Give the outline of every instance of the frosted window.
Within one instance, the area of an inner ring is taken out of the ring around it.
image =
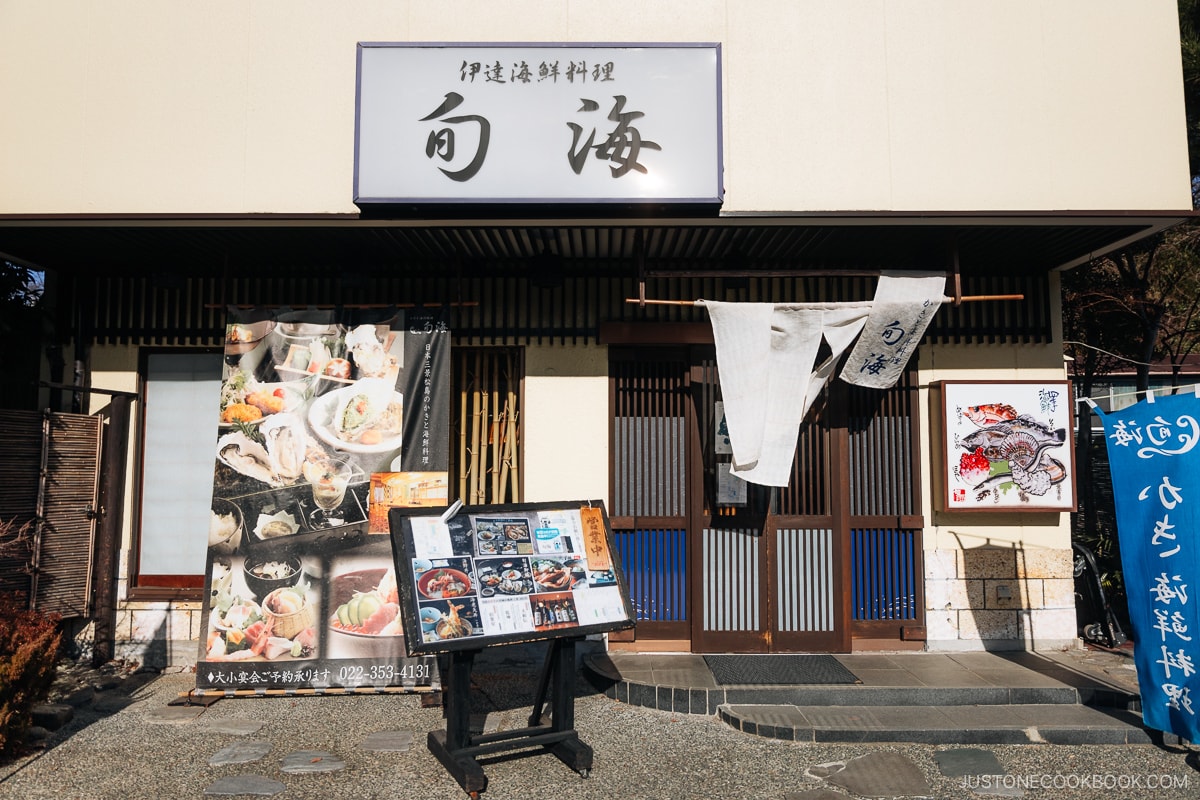
[[[150,354],[145,383],[145,425],[139,573],[143,575],[201,575],[204,571],[207,552],[222,364],[220,353]]]

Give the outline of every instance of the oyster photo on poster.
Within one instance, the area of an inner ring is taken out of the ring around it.
[[[449,332],[443,311],[371,307],[335,309],[230,309],[226,326],[225,351],[214,458],[213,494],[197,684],[198,689],[240,690],[376,686],[381,687],[437,688],[436,664],[430,659],[406,657],[389,537],[370,525],[374,501],[403,507],[415,493],[371,494],[383,475],[392,483],[410,480],[420,487],[420,504],[447,502],[449,408]]]

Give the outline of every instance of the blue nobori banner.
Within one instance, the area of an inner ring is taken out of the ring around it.
[[[1200,647],[1200,598],[1192,597],[1200,583],[1200,543],[1196,536],[1200,505],[1200,398],[1190,394],[1151,398],[1117,412],[1105,413],[1095,409],[1103,421],[1112,477],[1123,570],[1135,643],[1135,653],[1144,722],[1150,728],[1171,732],[1191,741],[1200,740],[1196,713],[1200,704],[1200,678],[1195,671]]]

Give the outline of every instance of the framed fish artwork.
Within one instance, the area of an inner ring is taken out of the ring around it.
[[[939,383],[941,399],[941,447],[944,493],[942,511],[1074,511],[1077,507],[1075,488],[1073,431],[1075,410],[1068,381],[1023,381],[997,382],[944,381]]]

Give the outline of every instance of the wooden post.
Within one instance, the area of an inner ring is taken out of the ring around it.
[[[122,516],[121,511],[125,494],[125,483],[127,447],[132,395],[114,394],[110,403],[107,430],[103,432],[102,457],[103,470],[100,483],[100,510],[94,552],[94,639],[92,665],[99,666],[112,660],[115,655],[115,633],[117,586]]]

